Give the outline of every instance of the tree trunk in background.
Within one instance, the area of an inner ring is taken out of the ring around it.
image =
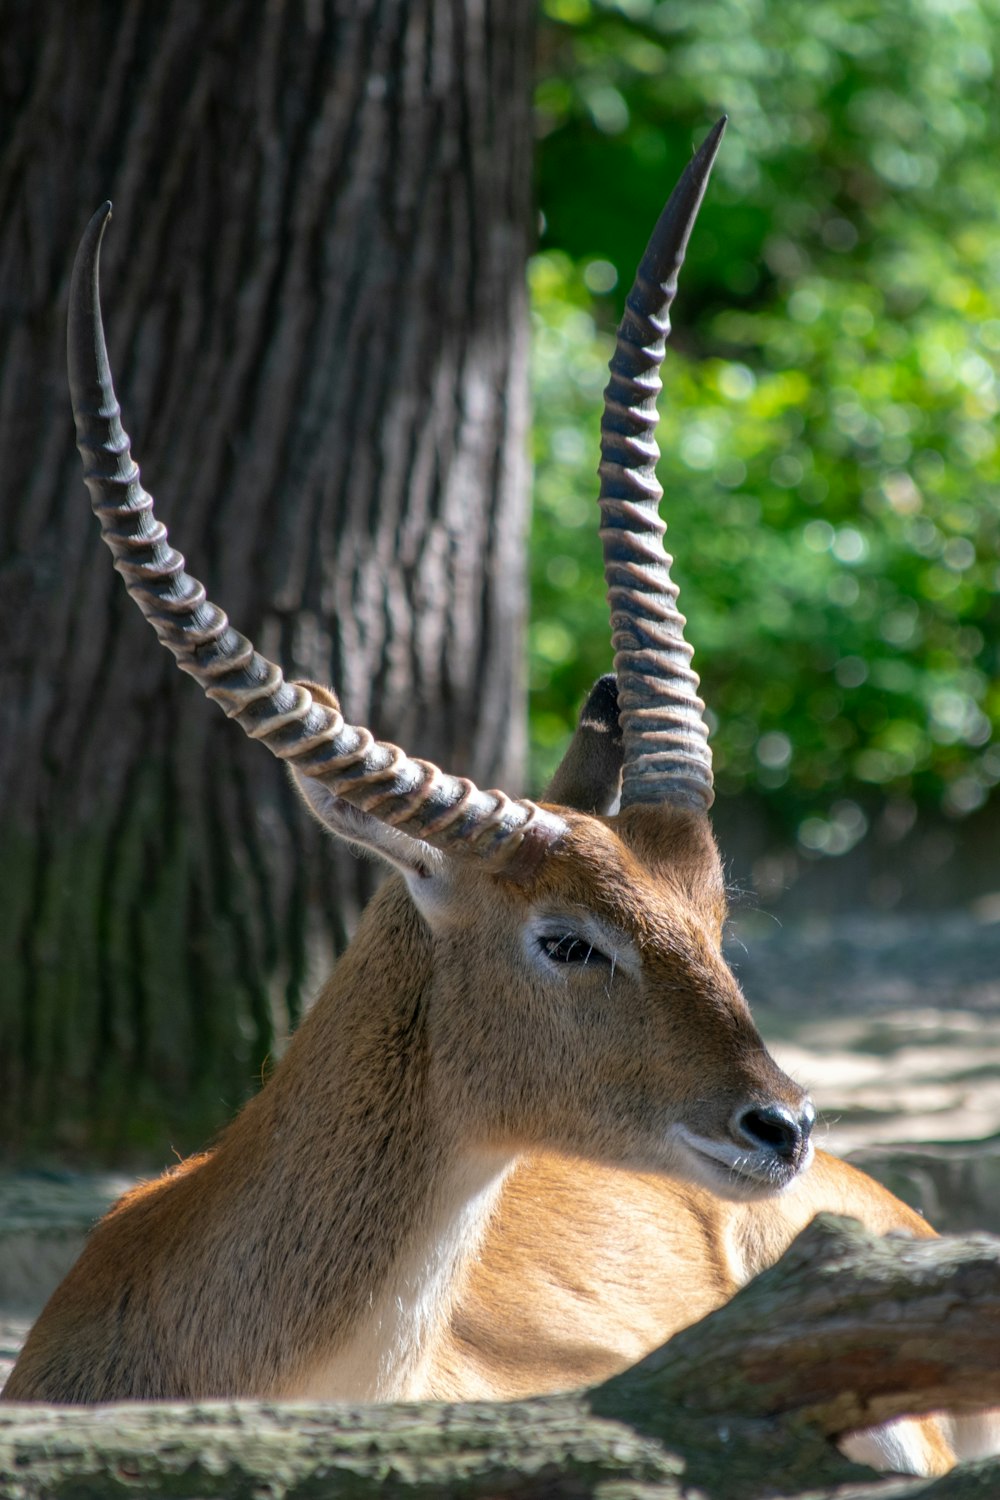
[[[237,626],[291,673],[335,683],[348,718],[479,781],[520,789],[526,387],[524,266],[529,239],[532,0],[236,0],[82,1],[69,7],[0,0],[0,483],[0,1138],[10,1147],[156,1150],[197,1139],[238,1105],[347,932],[376,872],[333,848],[301,812],[281,767],[228,723],[160,649],[111,569],[80,478],[65,383],[65,303],[72,257],[88,216],[108,196],[116,208],[103,253],[102,284],[111,359],[133,449],[174,540]]]

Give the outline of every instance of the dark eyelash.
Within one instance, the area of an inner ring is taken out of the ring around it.
[[[538,940],[540,948],[547,958],[557,963],[586,965],[590,963],[599,963],[607,965],[611,962],[602,951],[596,948],[585,939],[572,932],[560,936],[550,935],[541,936]]]

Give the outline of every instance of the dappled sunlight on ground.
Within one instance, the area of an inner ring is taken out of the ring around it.
[[[971,1140],[1000,1133],[1000,925],[962,912],[935,916],[853,917],[812,921],[783,929],[771,924],[738,936],[731,954],[761,1030],[780,1064],[812,1091],[821,1119],[820,1144],[837,1153],[891,1143]]]
[[[850,1016],[831,1021],[806,1021],[794,1035],[775,1042],[772,1049],[782,1067],[811,1090],[820,1115],[819,1144],[839,1155],[864,1146],[897,1142],[965,1140],[1000,1133],[1000,1025],[982,1013],[916,1008],[878,1016]],[[766,1016],[761,1016],[762,1027],[767,1034]]]

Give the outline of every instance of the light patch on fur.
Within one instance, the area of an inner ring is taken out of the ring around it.
[[[670,1128],[669,1136],[677,1151],[677,1170],[688,1179],[706,1187],[725,1199],[745,1202],[761,1196],[773,1196],[786,1188],[810,1166],[814,1156],[814,1147],[810,1141],[802,1163],[794,1167],[780,1160],[764,1148],[749,1150],[724,1141],[712,1139],[693,1132],[680,1122]]]
[[[423,1223],[414,1225],[412,1237],[404,1246],[368,1314],[343,1348],[313,1365],[276,1393],[281,1399],[389,1401],[415,1397],[433,1333],[450,1314],[454,1288],[466,1260],[478,1251],[496,1201],[514,1163],[508,1156],[479,1156],[462,1160],[438,1184]]]
[[[722,1253],[730,1275],[736,1288],[743,1288],[757,1272],[757,1267],[752,1265],[748,1259],[747,1248],[740,1230],[740,1217],[734,1213],[722,1217],[719,1232]]]
[[[838,1441],[838,1447],[847,1458],[881,1472],[913,1475],[924,1478],[934,1477],[946,1472],[953,1466],[953,1458],[943,1434],[933,1421],[921,1422],[908,1417],[847,1435]]]
[[[968,1461],[1000,1454],[1000,1410],[992,1409],[981,1412],[947,1417],[947,1425],[952,1445],[959,1460]]]

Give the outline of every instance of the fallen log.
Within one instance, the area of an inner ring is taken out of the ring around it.
[[[127,1496],[153,1500],[342,1500],[518,1497],[522,1500],[763,1500],[771,1495],[823,1500],[981,1500],[1000,1495],[1000,1460],[959,1469],[937,1481],[878,1479],[840,1457],[830,1438],[862,1425],[942,1408],[965,1412],[1000,1402],[1000,1241],[984,1234],[929,1241],[874,1238],[853,1221],[823,1215],[804,1231],[781,1259],[727,1304],[634,1367],[591,1391],[509,1404],[326,1406],[238,1402],[84,1408],[0,1405],[0,1494],[7,1500],[109,1500]]]

